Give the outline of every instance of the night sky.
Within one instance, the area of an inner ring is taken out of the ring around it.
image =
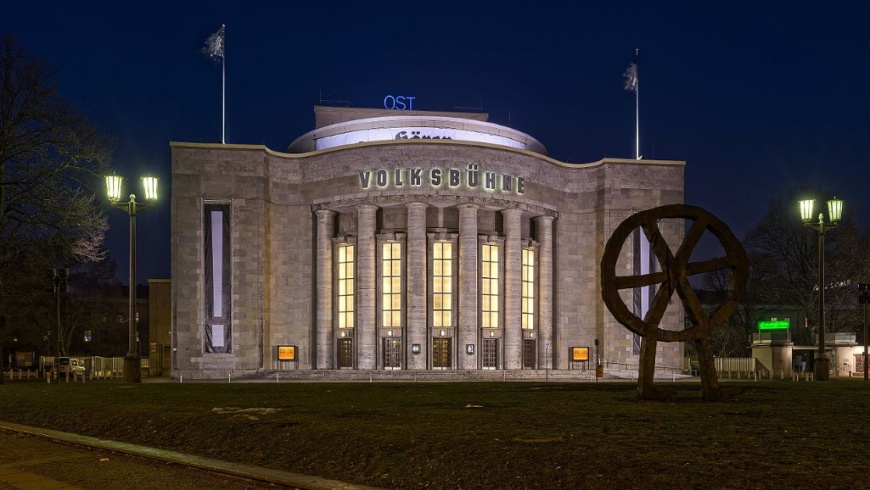
[[[118,137],[112,166],[128,179],[125,191],[141,194],[138,177],[148,171],[161,178],[161,204],[138,215],[138,282],[170,276],[170,141],[221,142],[221,69],[200,52],[206,37],[226,23],[227,143],[262,144],[281,152],[297,137],[314,128],[313,107],[323,100],[346,101],[353,107],[382,108],[385,95],[415,96],[414,110],[450,111],[456,108],[482,108],[494,123],[510,126],[538,139],[555,159],[575,163],[593,162],[605,157],[634,158],[635,98],[622,88],[622,75],[640,48],[640,100],[641,152],[646,158],[687,160],[685,202],[706,208],[727,222],[739,238],[764,215],[770,199],[782,196],[791,188],[813,184],[846,200],[845,213],[854,213],[866,228],[870,219],[870,1],[679,2],[577,2],[575,7],[543,7],[548,2],[135,2],[11,1],[0,11],[0,32],[11,32],[31,55],[41,57],[60,72],[55,79],[63,96],[85,111],[105,132]],[[128,218],[124,212],[108,208],[111,228],[106,242],[119,267],[119,280],[127,282]]]

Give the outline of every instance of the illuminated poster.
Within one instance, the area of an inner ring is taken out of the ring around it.
[[[283,346],[278,346],[278,361],[296,361],[296,345],[285,345]]]
[[[571,360],[576,362],[579,361],[589,361],[589,347],[571,347]]]

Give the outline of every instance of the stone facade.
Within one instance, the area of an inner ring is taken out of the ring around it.
[[[621,221],[637,210],[683,202],[684,161],[607,159],[584,165],[562,163],[547,156],[539,143],[527,136],[533,150],[458,139],[409,139],[365,141],[301,153],[278,153],[262,146],[172,142],[172,376],[219,378],[278,370],[389,369],[420,370],[446,369],[473,370],[574,369],[568,349],[600,342],[597,354],[606,365],[636,367],[638,358],[632,347],[632,334],[613,320],[600,298],[600,261],[607,238]],[[208,353],[205,304],[216,290],[209,282],[203,206],[210,203],[228,204],[230,209],[231,352]],[[402,123],[394,111],[329,108],[326,120],[343,124],[357,117],[390,116],[390,125]],[[435,246],[449,243],[450,261],[448,299],[434,269]],[[659,365],[682,367],[682,345],[660,343]],[[517,131],[482,122],[476,113],[470,129],[506,133],[519,140]],[[664,317],[663,328],[682,329],[683,313],[678,303]],[[388,259],[385,244],[398,244],[399,268],[383,273]],[[683,232],[680,225],[661,226],[668,241],[678,244]],[[453,128],[464,114],[438,113],[430,125],[437,130],[439,118],[449,118]],[[339,250],[353,250],[353,265],[340,270]],[[436,318],[435,301],[450,301],[449,315]],[[294,346],[292,360],[279,360],[278,346]],[[528,278],[523,275],[523,256],[533,257]],[[625,251],[625,274],[631,274],[631,250]],[[340,316],[350,310],[350,325],[340,325]],[[494,253],[495,261],[484,263],[483,251]],[[497,276],[485,285],[484,268]],[[297,140],[316,139],[320,128]],[[352,286],[340,275],[352,270]],[[427,114],[415,110],[415,125]],[[341,287],[354,288],[342,296]]]

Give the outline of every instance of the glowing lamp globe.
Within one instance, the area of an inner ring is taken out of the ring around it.
[[[143,177],[142,181],[145,192],[145,197],[146,201],[156,201],[158,196],[157,192],[158,184],[158,179],[154,177]]]
[[[107,195],[109,200],[113,202],[119,201],[121,196],[121,189],[123,177],[116,175],[109,175],[105,177],[107,189]]]
[[[807,200],[802,200],[799,202],[800,206],[801,219],[805,222],[809,222],[812,218],[813,211],[814,205],[814,199],[809,199]]]
[[[841,220],[843,205],[843,201],[835,197],[827,202],[829,218],[832,223],[837,223]]]

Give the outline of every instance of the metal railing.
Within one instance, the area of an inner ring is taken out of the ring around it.
[[[85,369],[84,375],[86,379],[118,379],[123,378],[124,368],[124,357],[76,356],[70,356],[70,360],[77,360]],[[55,358],[54,356],[41,356],[37,365],[32,371],[37,373],[37,377],[44,377],[52,374]],[[150,360],[147,356],[140,359],[140,369],[147,373],[150,366]]]

